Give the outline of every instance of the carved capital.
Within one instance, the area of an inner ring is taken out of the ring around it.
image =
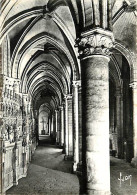
[[[72,98],[72,94],[66,94],[65,96],[64,94],[64,99],[67,100]]]
[[[135,81],[131,83],[128,85],[134,89],[137,89],[137,81]]]
[[[20,84],[20,80],[19,79],[15,79],[10,77],[4,76],[4,82],[7,87],[13,86],[11,87],[15,86],[18,86]]]
[[[59,106],[59,108],[62,112],[63,110],[63,105]]]
[[[92,55],[100,55],[109,56],[111,53],[111,49],[113,48],[114,44],[113,45],[114,39],[112,32],[103,30],[101,29],[95,29],[90,31],[82,33],[80,37],[76,41],[76,46],[78,47],[79,51],[79,58],[84,58],[88,57]]]
[[[73,85],[74,87],[81,86],[81,80],[76,80],[78,81],[73,81]]]

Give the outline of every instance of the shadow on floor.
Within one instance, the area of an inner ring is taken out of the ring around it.
[[[32,158],[31,164],[39,165],[39,166],[56,170],[68,173],[72,173],[72,163],[74,163],[70,160],[65,161],[64,158],[64,156],[66,155],[62,154],[62,150],[64,150],[59,148],[61,147],[49,144],[43,144],[39,146],[38,147],[36,151],[35,150],[35,154]]]
[[[54,145],[43,144],[42,146],[38,146],[36,151],[30,164],[29,163],[28,174],[26,178],[24,178],[20,179],[19,182],[18,186],[14,186],[6,192],[9,195],[44,195],[48,194],[55,195],[65,195],[74,194],[78,195],[79,193],[79,182],[77,176],[73,174],[71,174],[72,166],[72,161],[64,161],[64,154],[62,154],[62,149]]]
[[[77,176],[72,174],[72,161],[64,161],[64,154],[62,154],[62,149],[57,146],[50,144],[44,144],[38,146],[36,151],[30,164],[29,163],[28,173],[27,177],[19,180],[19,185],[13,187],[7,191],[7,195],[44,195],[48,194],[55,195],[60,195],[79,194],[79,186],[83,187],[85,181],[81,175]],[[110,164],[111,176],[111,189],[112,195],[137,195],[137,169],[130,166],[130,164],[122,160],[112,157],[111,158]],[[120,184],[120,173],[122,174],[122,178],[131,175],[132,179],[131,184],[129,180],[125,180]],[[83,189],[81,188],[80,192],[83,192]]]

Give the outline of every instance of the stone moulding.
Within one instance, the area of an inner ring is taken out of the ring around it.
[[[130,87],[134,89],[137,89],[137,81],[135,81],[131,83],[130,82],[129,87]]]

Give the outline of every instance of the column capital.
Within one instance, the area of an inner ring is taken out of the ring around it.
[[[8,77],[4,75],[4,83],[7,85],[13,86],[18,85],[22,82],[19,80],[20,79]]]
[[[133,88],[131,89],[137,89],[137,81],[134,81],[128,85],[131,87]]]
[[[77,81],[73,81],[72,84],[74,87],[79,86],[81,86],[81,80],[75,80]]]
[[[67,100],[72,98],[72,94],[65,94],[64,96],[64,100],[65,98]]]
[[[61,110],[63,110],[63,105],[60,105],[59,108]]]
[[[96,28],[96,29],[91,30],[81,33],[81,35],[80,37],[76,39],[76,45],[79,49],[79,58],[86,58],[91,56],[92,55],[99,55],[108,56],[112,53],[110,53],[110,49],[112,49],[114,45],[114,37],[112,32],[107,30],[104,30],[100,28]]]

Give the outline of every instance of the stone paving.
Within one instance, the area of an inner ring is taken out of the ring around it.
[[[7,191],[8,195],[12,194],[13,195],[34,195],[57,194],[61,195],[70,194],[79,194],[79,184],[77,176],[73,174],[71,174],[72,166],[72,162],[64,161],[64,154],[62,154],[62,149],[56,148],[55,146],[51,145],[49,146],[39,146],[35,152],[35,154],[29,166],[28,173],[27,177],[25,178],[20,179],[19,182],[18,186],[13,187]]]
[[[29,166],[28,173],[27,177],[25,178],[20,179],[19,182],[18,186],[14,187],[13,187],[7,191],[7,194],[22,195],[36,195],[41,194],[39,195],[52,194],[58,194],[62,195],[69,194],[79,194],[79,184],[77,176],[71,173],[72,165],[71,167],[72,162],[70,162],[64,161],[64,156],[62,153],[62,149],[57,148],[51,145],[46,147],[42,146],[39,146],[35,153],[34,157]]]
[[[72,170],[72,161],[64,161],[64,154],[62,154],[62,150],[52,145],[48,145],[46,146],[39,146],[35,152],[35,154],[29,166],[28,173],[27,177],[19,180],[19,185],[13,187],[7,191],[7,195],[60,195],[79,194],[79,181],[76,175],[71,174]],[[137,195],[137,169],[131,167],[130,164],[126,163],[122,160],[111,157],[111,189],[112,195]],[[120,178],[120,171],[122,175],[123,180],[123,176],[127,176],[132,175],[131,186],[130,185],[130,180],[127,180],[121,183],[121,187],[118,178]]]

